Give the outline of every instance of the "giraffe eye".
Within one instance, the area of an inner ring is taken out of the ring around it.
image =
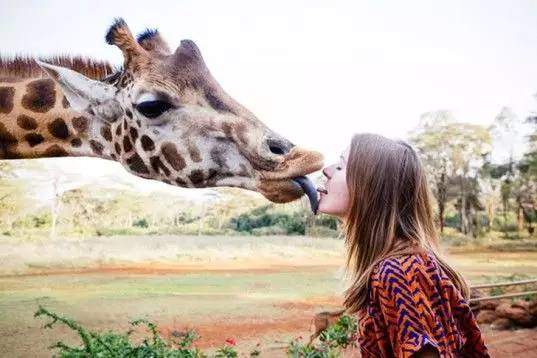
[[[150,101],[146,101],[136,104],[136,108],[140,113],[146,117],[151,118],[155,118],[159,116],[173,107],[173,105],[168,102],[159,100],[152,100]]]

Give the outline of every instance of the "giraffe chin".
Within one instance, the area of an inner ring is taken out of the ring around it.
[[[314,192],[315,188],[312,182],[307,178],[303,176],[292,179],[268,180],[258,182],[257,187],[257,191],[267,198],[269,200],[276,203],[287,203],[298,199],[306,194],[310,202],[311,210],[315,213],[317,212],[318,204],[317,194]]]

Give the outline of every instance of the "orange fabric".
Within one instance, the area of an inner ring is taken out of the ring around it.
[[[433,256],[424,253],[385,259],[375,266],[370,279],[369,297],[368,304],[358,312],[359,328],[358,341],[363,357],[410,357],[427,345],[435,346],[441,357],[489,357],[476,321],[466,301],[437,263]]]

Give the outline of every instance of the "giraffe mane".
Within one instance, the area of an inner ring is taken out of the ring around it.
[[[92,79],[99,80],[118,72],[121,69],[110,65],[107,61],[96,60],[80,56],[57,55],[52,57],[39,58],[39,60],[55,65],[69,68],[78,72]],[[15,79],[22,79],[40,77],[46,77],[46,74],[36,62],[34,57],[30,56],[17,56],[9,57],[0,55],[0,78]]]

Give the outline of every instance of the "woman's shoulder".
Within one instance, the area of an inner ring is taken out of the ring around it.
[[[406,277],[409,277],[417,273],[422,272],[436,273],[439,267],[433,255],[424,251],[409,254],[398,255],[385,258],[376,263],[372,270],[372,276],[379,275],[395,274]]]

